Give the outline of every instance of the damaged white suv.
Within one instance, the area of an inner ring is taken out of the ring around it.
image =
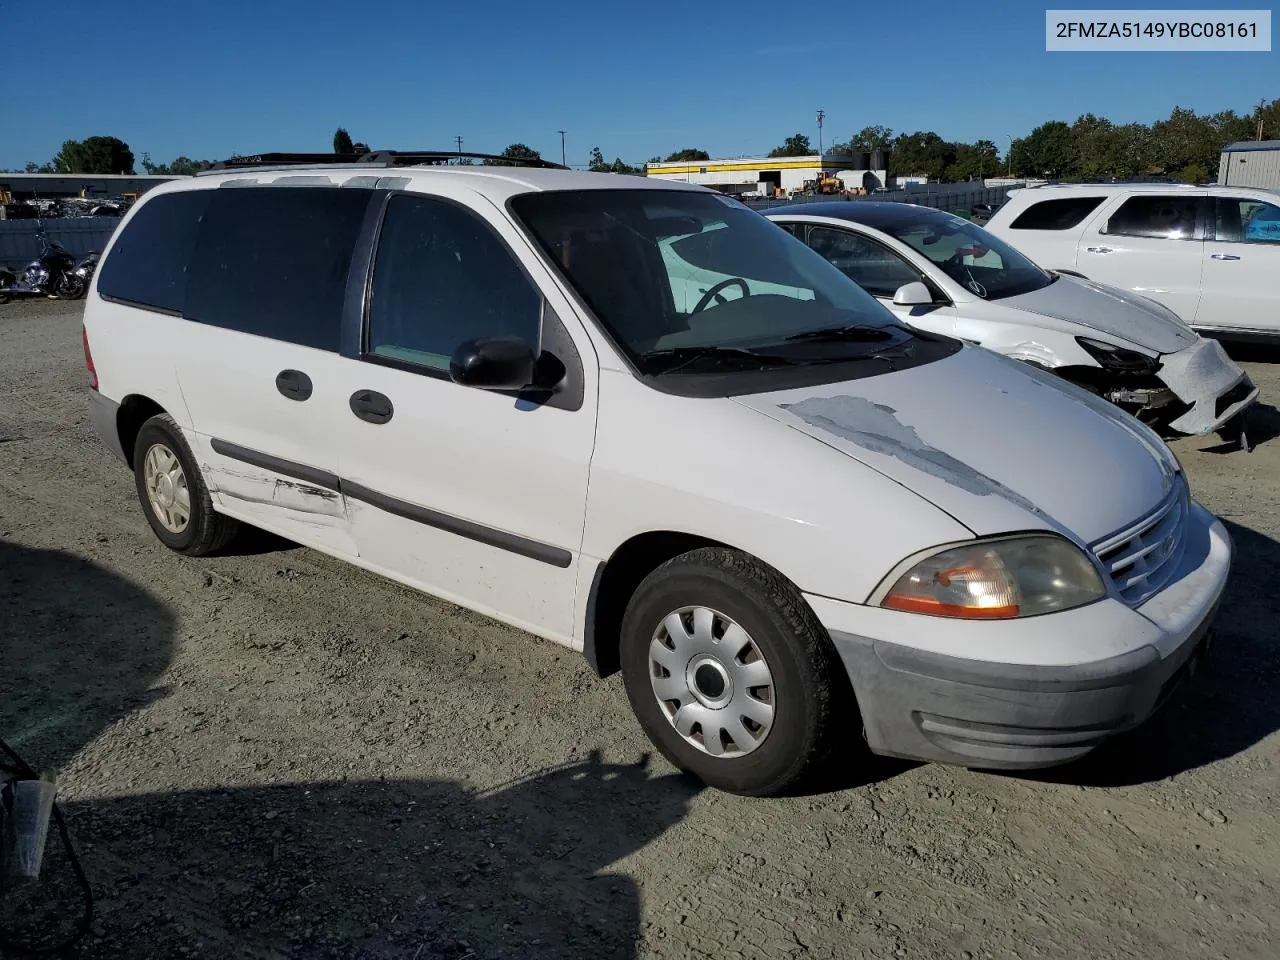
[[[828,201],[771,208],[766,216],[806,242],[891,309],[901,321],[916,328],[954,336],[1045,369],[1103,397],[1162,431],[1195,435],[1219,432],[1243,440],[1244,413],[1258,397],[1257,387],[1216,341],[1202,338],[1165,305],[1141,294],[1043,268],[982,227],[943,211],[906,203]]]
[[[83,317],[91,419],[103,441],[130,466],[146,522],[169,549],[192,556],[224,549],[244,522],[580,651],[602,676],[619,669],[641,726],[671,761],[721,789],[758,794],[782,791],[819,763],[837,742],[864,738],[873,752],[984,767],[1027,768],[1071,760],[1148,717],[1198,662],[1232,563],[1226,528],[1194,500],[1172,451],[1142,423],[1061,379],[957,339],[909,328],[821,256],[743,205],[693,185],[528,166],[419,166],[442,156],[375,154],[350,165],[269,158],[153,187],[128,213],[105,250]]]

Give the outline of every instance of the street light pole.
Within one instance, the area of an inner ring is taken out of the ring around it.
[[[567,166],[565,158],[565,130],[559,130],[561,142],[562,161],[562,165]]]
[[[461,154],[462,138],[460,135],[454,138],[457,146],[458,158],[458,162],[461,163],[462,158]]]
[[[1012,174],[1012,148],[1014,140],[1013,135],[1008,135],[1009,147],[1007,155],[1007,176],[1011,178]]]
[[[820,167],[822,162],[823,149],[822,140],[822,131],[825,114],[823,110],[819,109],[816,116],[817,122],[818,132]]]

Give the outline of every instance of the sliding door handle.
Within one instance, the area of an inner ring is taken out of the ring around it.
[[[1112,248],[1105,246],[1090,246],[1086,248],[1087,252],[1102,254],[1105,254],[1113,252]]]
[[[1226,261],[1235,261],[1241,258],[1237,255],[1222,253],[1215,253],[1210,255],[1212,259]]]
[[[300,371],[288,369],[279,373],[274,382],[279,393],[289,399],[297,401],[306,401],[313,393],[313,384],[308,375]]]

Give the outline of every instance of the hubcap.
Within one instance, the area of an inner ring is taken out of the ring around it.
[[[171,449],[163,443],[157,443],[148,448],[144,461],[144,483],[149,503],[154,514],[165,529],[176,534],[186,529],[190,519],[190,496],[186,478],[180,462]]]
[[[751,753],[765,740],[773,726],[775,706],[774,684],[771,672],[758,646],[743,628],[726,615],[706,607],[696,606],[675,610],[664,618],[652,635],[649,657],[652,689],[669,722],[690,745],[715,757],[735,757]]]

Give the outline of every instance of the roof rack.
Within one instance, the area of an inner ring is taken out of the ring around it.
[[[352,153],[296,153],[274,152],[232,157],[214,164],[206,173],[214,173],[232,169],[299,166],[333,165],[337,164],[387,167],[446,164],[451,160],[469,159],[487,161],[492,165],[570,169],[565,166],[541,158],[511,157],[491,154],[457,151],[404,151],[380,150],[362,154]]]

